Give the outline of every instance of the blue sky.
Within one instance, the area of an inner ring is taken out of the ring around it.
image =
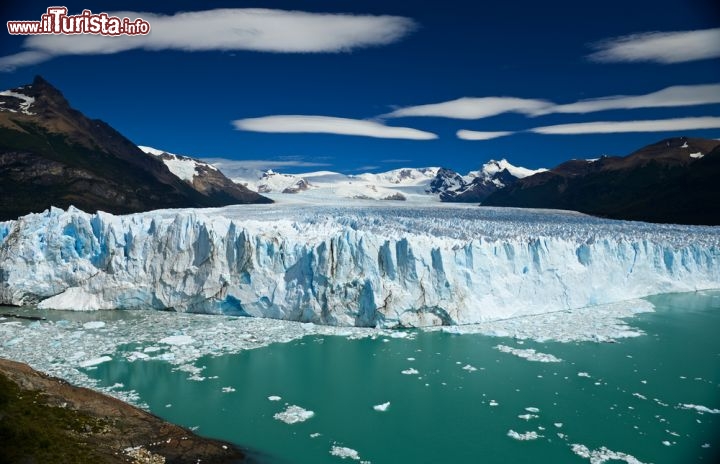
[[[350,173],[362,170],[378,171],[407,166],[441,165],[461,171],[473,170],[491,158],[504,158],[529,168],[550,167],[570,158],[592,158],[605,154],[623,155],[662,138],[679,135],[720,139],[720,7],[711,0],[609,0],[601,2],[553,1],[480,2],[476,1],[266,1],[146,2],[89,0],[63,3],[73,15],[90,8],[93,12],[144,12],[154,30],[149,38],[43,37],[31,38],[6,35],[0,43],[0,88],[10,88],[29,82],[39,73],[63,91],[74,107],[91,117],[103,119],[139,145],[148,145],[185,155],[238,159],[253,167],[271,167],[286,173],[326,169]],[[10,20],[38,20],[50,3],[9,1],[1,9],[3,22]],[[245,8],[276,10],[248,12]]]

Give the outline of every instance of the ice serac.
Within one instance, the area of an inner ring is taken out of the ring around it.
[[[164,210],[125,216],[56,209],[0,223],[0,304],[37,304],[43,308],[86,310],[107,309],[150,309],[277,318],[335,325],[380,326],[419,326],[463,324],[612,302],[664,292],[720,288],[720,235],[717,228],[654,225],[602,220],[577,214],[471,208],[294,208],[278,206],[272,210],[256,207],[230,207],[218,210]]]

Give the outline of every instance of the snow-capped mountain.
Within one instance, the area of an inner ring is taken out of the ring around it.
[[[439,168],[403,168],[380,173],[367,173],[356,175],[348,175],[331,171],[320,171],[297,174],[283,174],[270,170],[263,172],[250,170],[243,172],[241,176],[234,177],[232,181],[264,194],[300,193],[303,198],[321,202],[325,199],[336,198],[370,200],[407,200],[410,196],[412,200],[424,201],[433,200],[424,192]],[[217,165],[222,170],[222,162]]]
[[[482,166],[480,170],[470,172],[463,176],[450,169],[435,167],[411,168],[401,168],[379,173],[366,173],[350,175],[331,171],[321,171],[298,174],[281,174],[272,170],[264,171],[243,170],[239,175],[232,177],[234,181],[262,194],[302,193],[302,197],[308,200],[316,197],[320,202],[324,197],[371,200],[404,200],[420,202],[444,201],[449,202],[479,202],[496,190],[512,184],[518,179],[545,171],[544,169],[534,170],[515,166],[504,159],[499,161],[490,161]],[[222,171],[222,160],[216,166]]]
[[[452,202],[480,202],[496,191],[514,184],[519,179],[531,176],[538,173],[546,171],[546,169],[531,170],[523,167],[514,166],[505,159],[498,161],[492,160],[484,164],[480,170],[471,172],[463,176],[452,170],[445,168],[439,170],[427,189],[431,193],[438,194],[441,201]]]
[[[257,183],[257,191],[260,193],[270,193],[275,192],[286,193],[298,193],[309,189],[310,185],[307,180],[299,176],[288,174],[281,174],[270,169],[264,172]]]
[[[148,146],[138,146],[140,150],[161,160],[177,178],[185,182],[204,195],[222,201],[226,200],[238,202],[244,202],[243,200],[256,194],[243,186],[235,183],[226,177],[222,172],[212,165],[197,159],[168,152]]]
[[[147,146],[137,146],[144,152],[160,158],[172,173],[182,180],[192,184],[196,176],[201,176],[203,172],[210,170],[217,171],[217,168],[209,164],[193,158],[181,155],[173,154],[166,151]]]

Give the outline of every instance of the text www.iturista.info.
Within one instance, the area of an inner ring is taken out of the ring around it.
[[[126,35],[147,35],[151,30],[150,23],[140,18],[133,19],[110,16],[106,13],[95,14],[86,9],[80,15],[68,15],[67,7],[48,7],[46,13],[42,15],[40,21],[7,21],[8,34],[15,35],[61,34],[89,34],[113,36]]]

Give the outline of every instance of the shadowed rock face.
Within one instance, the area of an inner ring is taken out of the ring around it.
[[[483,201],[483,206],[501,206],[539,208],[568,209],[605,217],[663,223],[719,225],[720,219],[720,142],[713,140],[679,137],[664,140],[641,149],[625,157],[604,157],[593,161],[583,160],[571,160],[560,165],[551,170],[519,180],[513,185],[497,191]]]
[[[426,192],[431,193],[437,193],[442,202],[457,202],[466,203],[481,202],[497,190],[511,186],[523,175],[529,175],[533,172],[522,168],[518,169],[511,165],[505,160],[499,161],[491,160],[478,171],[469,173],[468,176],[462,176],[458,173],[450,169],[444,168],[439,169],[435,177],[431,182]],[[508,169],[516,169],[515,174]]]
[[[66,208],[72,205],[90,212],[101,210],[116,213],[128,213],[164,208],[225,206],[229,204],[270,202],[270,200],[240,186],[227,187],[231,182],[217,178],[212,181],[213,187],[198,189],[173,175],[160,159],[144,153],[133,143],[103,121],[90,119],[71,107],[61,93],[41,77],[36,77],[33,83],[4,92],[0,96],[0,220],[10,219],[32,212],[40,212],[52,206]]]

